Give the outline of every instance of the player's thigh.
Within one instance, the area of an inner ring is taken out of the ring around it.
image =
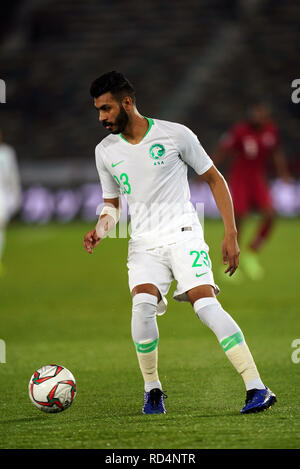
[[[263,219],[268,220],[271,222],[273,222],[277,215],[276,211],[273,205],[271,204],[267,204],[260,207],[259,210],[260,213],[263,218]]]
[[[257,209],[264,215],[268,217],[272,217],[275,216],[275,211],[271,194],[267,182],[261,178],[257,178],[253,190],[253,195],[252,195],[254,203]]]
[[[148,251],[147,250],[141,251],[135,251],[130,249],[129,251],[127,264],[129,285],[130,290],[133,296],[138,293],[147,293],[152,294],[158,297],[159,301],[166,295],[173,279],[172,273],[168,265],[168,261],[164,256],[162,251],[158,250]]]
[[[177,288],[174,294],[174,299],[178,301],[195,301],[201,297],[210,296],[218,293],[219,289],[215,283],[212,268],[212,264],[209,255],[209,248],[203,239],[195,237],[174,246],[172,249],[171,263],[174,277],[177,281]]]

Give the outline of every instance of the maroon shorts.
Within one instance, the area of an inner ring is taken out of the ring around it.
[[[272,199],[267,182],[263,177],[249,174],[247,179],[236,176],[229,181],[229,186],[233,201],[235,213],[238,216],[243,216],[255,209],[260,211],[269,209],[273,207]]]

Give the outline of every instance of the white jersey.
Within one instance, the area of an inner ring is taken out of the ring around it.
[[[96,164],[100,179],[104,199],[119,197],[122,192],[127,200],[131,218],[131,246],[153,247],[170,242],[175,238],[178,231],[185,227],[192,227],[203,237],[201,225],[197,214],[190,200],[190,192],[187,175],[188,164],[201,176],[214,164],[199,142],[195,134],[188,128],[181,124],[155,119],[148,119],[149,127],[142,141],[137,144],[131,144],[120,134],[116,135],[110,134],[99,143],[96,148]]]
[[[7,219],[19,209],[21,197],[21,189],[16,155],[14,149],[9,145],[4,143],[0,143],[0,220]]]

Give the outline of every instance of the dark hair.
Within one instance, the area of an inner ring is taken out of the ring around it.
[[[126,77],[123,74],[116,71],[112,71],[107,73],[106,73],[94,80],[90,88],[90,93],[92,97],[97,98],[105,93],[109,92],[113,95],[120,100],[126,96],[130,96],[135,104],[135,92],[133,87]]]

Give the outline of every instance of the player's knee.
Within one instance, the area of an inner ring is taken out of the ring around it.
[[[271,221],[275,220],[276,216],[277,218],[277,213],[275,209],[275,208],[272,207],[270,211],[270,215],[269,216],[271,220]]]
[[[134,342],[141,342],[150,339],[158,339],[158,331],[156,319],[157,303],[158,301],[156,296],[145,293],[140,293],[133,296],[132,309],[132,319],[131,323],[132,335]]]
[[[276,216],[276,214],[277,214],[275,209],[271,204],[270,206],[266,206],[262,211],[262,215],[267,219],[269,220],[273,220]]]
[[[202,298],[198,300],[194,303],[194,310],[198,318],[208,327],[215,333],[218,338],[222,337],[227,337],[241,330],[240,328],[230,315],[224,310],[222,306],[216,298],[210,297],[206,298]]]

